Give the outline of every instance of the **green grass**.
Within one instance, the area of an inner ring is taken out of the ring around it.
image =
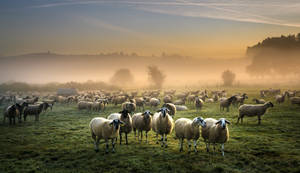
[[[202,137],[198,149],[198,153],[187,154],[187,141],[183,152],[179,152],[178,142],[174,137],[174,132],[168,138],[169,148],[162,148],[156,144],[153,131],[149,135],[149,144],[136,142],[132,132],[129,136],[129,146],[116,144],[116,153],[105,154],[105,146],[102,140],[99,153],[95,152],[88,126],[91,119],[98,116],[107,117],[110,113],[119,111],[120,107],[109,106],[105,112],[97,113],[89,113],[85,111],[78,111],[75,105],[55,105],[53,111],[40,114],[40,122],[34,122],[34,117],[29,117],[27,122],[13,126],[0,124],[0,172],[300,172],[300,107],[291,105],[287,102],[282,105],[275,104],[274,108],[269,109],[262,119],[262,125],[258,126],[256,117],[251,118],[245,117],[243,125],[236,125],[238,110],[231,107],[230,112],[220,112],[218,103],[206,104],[202,110],[197,112],[191,104],[188,111],[177,112],[175,120],[181,117],[192,118],[197,116],[217,118],[225,117],[233,124],[229,126],[230,134],[230,139],[225,145],[225,158],[218,150],[214,153],[206,153]],[[253,97],[258,97],[258,90],[236,90],[237,93],[247,91],[249,98],[246,102],[250,103]],[[3,110],[1,106],[1,115]]]

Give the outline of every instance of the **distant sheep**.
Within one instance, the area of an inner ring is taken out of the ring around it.
[[[125,109],[130,113],[135,111],[136,109],[136,104],[131,102],[126,102],[122,103],[122,109],[124,110]]]
[[[243,120],[244,116],[253,117],[253,116],[257,116],[258,118],[258,124],[261,124],[261,116],[263,116],[268,108],[273,107],[275,106],[271,103],[273,102],[268,102],[264,104],[255,105],[245,104],[239,107],[239,114],[237,122],[238,125],[240,119],[241,119],[241,123],[243,123]]]
[[[236,100],[236,96],[232,96],[229,98],[221,98],[220,101],[220,110],[224,110],[224,108],[227,108],[227,113],[229,110],[229,108],[232,102],[234,102]]]
[[[34,115],[35,117],[35,121],[39,121],[39,116],[43,109],[44,105],[45,104],[41,104],[37,105],[28,105],[28,106],[24,108],[24,121],[26,121],[27,116],[30,115]]]
[[[264,104],[266,101],[263,99],[258,99],[254,98],[253,101],[257,104]]]
[[[160,104],[160,100],[156,98],[151,98],[150,101],[150,107],[155,107],[155,108],[159,106]]]
[[[201,109],[203,107],[204,103],[204,101],[200,98],[197,97],[195,100],[195,106],[197,110]]]
[[[230,124],[231,123],[224,118],[222,118],[218,120],[212,118],[208,118],[203,120],[206,122],[206,127],[202,127],[202,136],[206,145],[207,152],[209,152],[209,145],[212,143],[214,146],[214,151],[215,149],[215,144],[220,143],[221,145],[221,149],[223,157],[224,155],[224,143],[226,143],[229,139],[229,131],[227,125],[228,124]]]
[[[170,116],[171,115],[174,119],[174,117],[176,113],[176,109],[177,111],[176,107],[177,106],[172,103],[166,103],[162,106],[165,107],[170,111],[168,112]]]
[[[204,121],[202,117],[197,117],[192,120],[185,118],[181,118],[175,121],[175,134],[177,139],[178,137],[180,144],[180,152],[183,151],[183,145],[184,139],[187,139],[188,143],[189,151],[189,153],[191,149],[191,145],[190,140],[194,140],[194,149],[196,153],[197,151],[197,140],[199,139],[200,135],[200,126],[204,127],[206,126],[206,122]]]
[[[292,104],[296,104],[300,106],[300,97],[291,97],[290,100]]]
[[[187,106],[181,105],[174,105],[176,106],[176,110],[179,111],[183,111],[188,110]]]

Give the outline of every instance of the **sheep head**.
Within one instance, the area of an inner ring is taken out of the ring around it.
[[[170,110],[168,108],[164,107],[162,107],[162,108],[157,111],[157,112],[161,112],[163,116],[164,118],[168,112],[169,114],[170,112]]]
[[[204,119],[201,117],[197,117],[193,119],[193,124],[196,124],[203,127],[206,127],[206,123]]]
[[[111,123],[109,123],[109,125],[114,127],[116,131],[117,130],[119,129],[119,126],[123,126],[125,123],[122,121],[118,119],[114,119],[114,121],[113,119]]]
[[[120,113],[122,117],[127,118],[129,113],[130,113],[127,109],[123,109],[123,110],[118,113]]]
[[[219,119],[216,123],[216,125],[220,125],[224,130],[226,128],[226,124],[230,124],[230,122],[224,118]]]

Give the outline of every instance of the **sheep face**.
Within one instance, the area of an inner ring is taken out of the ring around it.
[[[131,113],[127,110],[125,109],[119,112],[120,113],[122,117],[127,118],[129,113]]]
[[[222,119],[218,119],[220,120],[216,122],[216,125],[220,125],[224,130],[226,128],[226,124],[230,124],[230,122],[224,118],[220,118]]]
[[[146,120],[150,119],[151,115],[154,115],[148,110],[146,110],[142,115],[144,116]]]
[[[203,127],[206,127],[206,124],[205,120],[201,117],[196,117],[195,119],[194,117],[193,123],[199,125]]]
[[[168,109],[169,108],[163,107],[161,109],[156,112],[161,112],[164,118],[165,117],[167,116],[165,115],[171,111]]]
[[[109,125],[114,127],[116,131],[117,130],[120,128],[118,127],[124,125],[124,122],[118,119],[114,119]]]

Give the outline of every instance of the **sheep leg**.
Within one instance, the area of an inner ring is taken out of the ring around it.
[[[156,144],[160,143],[158,141],[158,133],[156,133]]]
[[[189,150],[188,148],[188,153],[192,152],[191,151],[191,144],[190,140],[186,140],[188,141],[188,146]]]
[[[142,131],[140,131],[141,135],[141,140],[142,142],[143,135]]]
[[[136,141],[136,130],[137,129],[133,128],[135,139]]]
[[[261,116],[258,116],[258,125],[262,124],[261,123]]]
[[[168,147],[167,142],[167,134],[165,134],[165,142],[164,140],[165,148],[167,148]]]
[[[125,133],[126,145],[128,145],[128,138],[127,133]]]
[[[100,138],[98,136],[97,140],[95,137],[96,141],[95,139],[95,151],[98,152],[99,151],[99,147],[98,147],[100,142]]]
[[[240,120],[240,116],[239,116],[236,124],[238,124]]]
[[[197,154],[197,140],[194,140],[194,149]]]
[[[148,131],[145,132],[146,139],[146,143],[148,143],[148,133],[147,135]]]
[[[164,145],[164,138],[162,133],[161,138],[161,147],[165,146]]]
[[[180,139],[179,140],[180,146],[180,150],[178,151],[182,152],[183,150],[183,145],[184,139],[182,138]]]
[[[224,143],[222,143],[221,148],[222,152],[222,156],[224,156]]]
[[[106,145],[106,153],[110,152],[108,150],[109,148],[108,139],[105,139]]]
[[[122,143],[122,133],[121,132],[119,133],[120,139],[120,146]]]
[[[206,149],[208,153],[209,151],[209,143],[206,142]]]
[[[114,138],[111,139],[112,145],[112,152],[115,153],[115,145]]]

